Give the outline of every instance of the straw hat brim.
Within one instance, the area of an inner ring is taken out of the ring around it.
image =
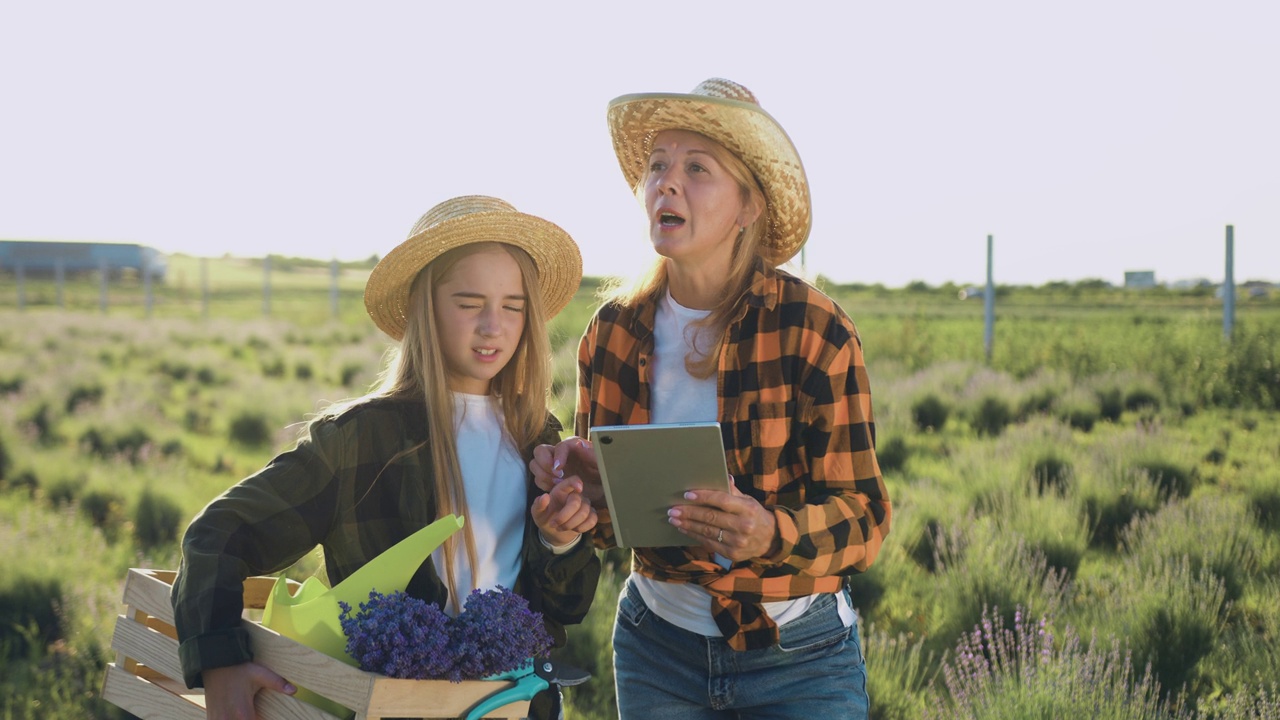
[[[718,142],[741,159],[756,176],[767,198],[769,226],[761,249],[765,258],[775,266],[783,264],[797,253],[808,238],[812,223],[811,199],[806,175],[798,151],[780,124],[758,105],[733,99],[695,94],[645,93],[625,95],[612,100],[608,107],[608,122],[616,155],[629,187],[636,193],[644,177],[654,138],[660,131],[680,129],[698,132]]]
[[[482,242],[499,242],[519,247],[529,254],[537,268],[543,306],[548,321],[566,307],[578,289],[582,275],[582,261],[578,247],[567,232],[552,222],[520,212],[475,212],[445,220],[410,237],[384,256],[371,273],[365,289],[366,309],[376,325],[394,339],[401,340],[406,326],[410,291],[415,279],[424,267],[447,251],[470,244]]]

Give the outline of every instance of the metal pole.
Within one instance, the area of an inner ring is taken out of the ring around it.
[[[269,255],[264,257],[263,264],[264,271],[263,280],[263,310],[264,316],[270,316],[271,312],[271,288],[270,284],[271,264],[271,258]]]
[[[104,315],[107,312],[108,302],[108,286],[109,268],[106,258],[101,258],[99,262],[100,290],[99,302],[100,310]]]
[[[994,311],[995,291],[993,277],[993,236],[988,234],[987,239],[986,286],[984,296],[984,344],[986,361],[989,365],[992,359],[993,351],[994,325]]]
[[[202,257],[200,265],[201,281],[202,317],[206,319],[209,317],[209,303],[210,305],[208,274],[208,257]]]
[[[339,262],[335,257],[331,262],[331,282],[330,293],[331,315],[335,320],[339,317],[338,289],[339,267]]]
[[[64,295],[65,274],[64,269],[64,262],[63,257],[59,256],[55,258],[55,270],[56,300],[59,308],[65,308]]]
[[[15,269],[16,273],[17,293],[17,306],[20,311],[25,309],[25,266],[20,260],[16,265]]]
[[[1229,342],[1232,338],[1234,322],[1235,306],[1234,260],[1233,255],[1234,242],[1232,225],[1226,225],[1226,245],[1225,278],[1223,286],[1223,293],[1224,315],[1223,321],[1224,339]]]

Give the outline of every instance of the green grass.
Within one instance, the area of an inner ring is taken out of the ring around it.
[[[855,579],[876,718],[919,717],[924,709],[961,708],[944,671],[984,616],[1011,629],[1019,606],[1025,618],[1044,616],[1055,639],[1050,667],[1026,681],[1002,675],[966,688],[1005,708],[981,717],[1018,717],[1028,707],[1075,713],[1092,697],[1078,684],[1088,681],[1120,698],[1101,717],[1148,717],[1150,707],[1174,715],[1173,694],[1185,688],[1185,716],[1251,717],[1244,708],[1276,701],[1270,674],[1280,658],[1280,586],[1280,421],[1276,371],[1280,340],[1280,301],[1242,302],[1235,344],[1221,341],[1221,308],[1201,294],[1143,293],[1063,287],[1001,289],[994,360],[983,362],[981,304],[956,301],[954,291],[827,286],[858,324],[870,371],[880,445],[886,450],[885,478],[894,502],[893,530],[871,571]],[[48,717],[110,717],[110,710],[94,700],[127,567],[176,567],[175,512],[182,527],[207,501],[293,443],[299,422],[329,402],[361,394],[376,378],[389,343],[362,314],[359,269],[343,270],[338,318],[329,312],[327,268],[273,272],[273,312],[261,313],[261,267],[234,260],[210,261],[212,297],[207,319],[202,312],[196,261],[171,265],[170,284],[157,288],[154,314],[146,319],[138,287],[115,288],[107,314],[97,309],[97,285],[89,279],[67,289],[68,311],[52,307],[52,285],[29,282],[26,311],[17,312],[9,276],[0,275],[0,544],[0,598],[23,577],[55,594],[60,613],[6,668],[0,717],[24,717],[42,707]],[[594,672],[592,684],[569,692],[572,718],[614,717],[609,638],[626,556],[615,552],[588,622],[572,630],[567,659]],[[552,323],[555,381],[552,409],[565,423],[571,421],[577,339],[592,311],[594,282]],[[315,572],[319,560],[314,553],[288,572],[297,579]],[[1111,643],[1135,653],[1127,677]],[[998,401],[1008,415],[993,418],[983,401]],[[1171,658],[1158,638],[1176,638],[1178,656]],[[1145,662],[1153,662],[1152,685],[1139,682]],[[934,402],[923,423],[920,402]]]

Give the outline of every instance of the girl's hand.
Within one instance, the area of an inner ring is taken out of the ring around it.
[[[547,542],[555,546],[565,545],[577,538],[580,534],[591,531],[595,527],[598,518],[595,510],[581,493],[582,483],[576,476],[560,482],[551,491],[536,498],[531,507],[532,518]]]
[[[703,490],[686,492],[684,497],[693,504],[675,506],[668,511],[669,522],[684,534],[698,540],[702,546],[735,562],[770,556],[778,552],[780,545],[776,518],[773,513],[753,498],[740,492],[731,482],[730,492]]]
[[[581,481],[580,491],[594,508],[602,508],[606,505],[600,480],[598,466],[593,448],[588,440],[578,437],[570,437],[555,445],[540,445],[535,448],[529,467],[536,485],[544,491],[550,491],[565,479],[577,478]]]
[[[248,662],[237,665],[202,671],[205,689],[206,715],[209,720],[255,720],[254,698],[259,690],[266,689],[290,695],[296,694],[296,687],[266,667],[253,662]]]

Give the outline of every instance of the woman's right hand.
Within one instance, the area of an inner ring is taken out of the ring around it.
[[[202,671],[205,689],[206,715],[209,720],[256,720],[254,699],[258,691],[265,689],[292,695],[296,693],[296,687],[268,668],[253,662]]]
[[[576,436],[567,438],[556,445],[540,445],[535,448],[529,467],[536,485],[543,491],[549,491],[566,478],[578,477],[582,484],[582,494],[597,510],[606,507],[595,453],[589,441]]]

